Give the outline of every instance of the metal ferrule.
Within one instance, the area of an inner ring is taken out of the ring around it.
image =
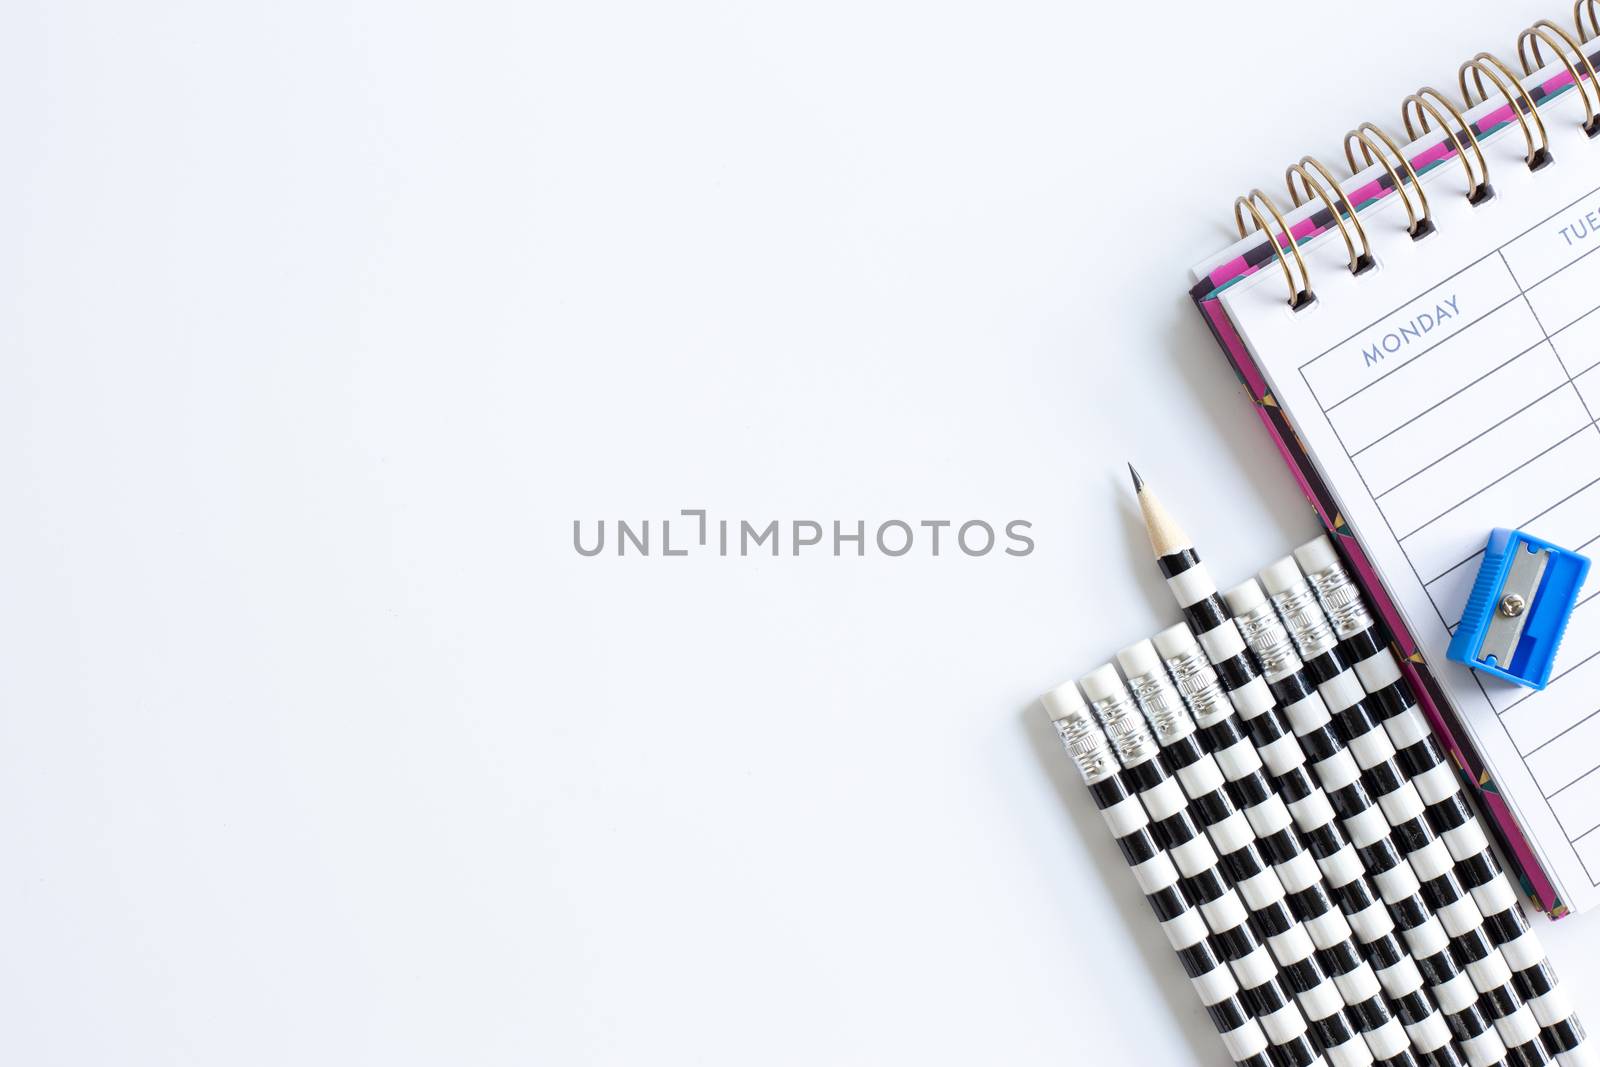
[[[1086,783],[1092,785],[1115,775],[1119,767],[1106,735],[1086,710],[1080,714],[1074,714],[1054,722],[1062,743]]]
[[[1171,673],[1177,689],[1199,728],[1204,728],[1223,720],[1233,711],[1231,703],[1221,686],[1215,670],[1198,646],[1164,661]]]
[[[1128,683],[1137,704],[1146,718],[1158,744],[1163,748],[1193,734],[1196,729],[1195,722],[1163,670],[1128,679]]]
[[[1341,563],[1336,562],[1327,569],[1307,576],[1308,583],[1329,618],[1337,638],[1344,641],[1374,626],[1374,620],[1351,576]]]
[[[1134,766],[1146,761],[1158,753],[1159,749],[1141,713],[1131,697],[1124,693],[1090,704],[1095,716],[1101,724],[1123,766]]]
[[[1271,602],[1263,601],[1248,612],[1234,617],[1245,642],[1261,664],[1263,676],[1270,682],[1274,682],[1302,668],[1303,664],[1294,644]]]
[[[1302,581],[1271,598],[1301,656],[1308,661],[1337,647],[1337,639],[1310,587]]]

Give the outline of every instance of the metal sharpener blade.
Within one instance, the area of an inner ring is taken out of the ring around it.
[[[1478,652],[1478,658],[1503,667],[1509,665],[1529,617],[1527,606],[1531,605],[1549,561],[1549,552],[1531,545],[1522,545],[1512,560],[1501,588],[1486,632]],[[1521,610],[1508,611],[1505,605],[1520,603]]]

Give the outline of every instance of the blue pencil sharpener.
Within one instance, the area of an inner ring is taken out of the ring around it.
[[[1549,681],[1558,648],[1590,566],[1590,559],[1519,531],[1499,527],[1492,532],[1464,614],[1447,650],[1448,658],[1495,677],[1538,690],[1544,689]]]

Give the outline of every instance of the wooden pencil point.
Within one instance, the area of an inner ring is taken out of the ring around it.
[[[1152,549],[1158,558],[1181,552],[1192,547],[1192,541],[1161,503],[1155,495],[1140,479],[1137,497]]]
[[[1130,462],[1128,466],[1136,493],[1142,492],[1144,484],[1143,480],[1137,471]]]

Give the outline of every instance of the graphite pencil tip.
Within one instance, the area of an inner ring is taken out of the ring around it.
[[[1130,462],[1128,467],[1136,493],[1142,492],[1144,486],[1144,482],[1136,469]]]

